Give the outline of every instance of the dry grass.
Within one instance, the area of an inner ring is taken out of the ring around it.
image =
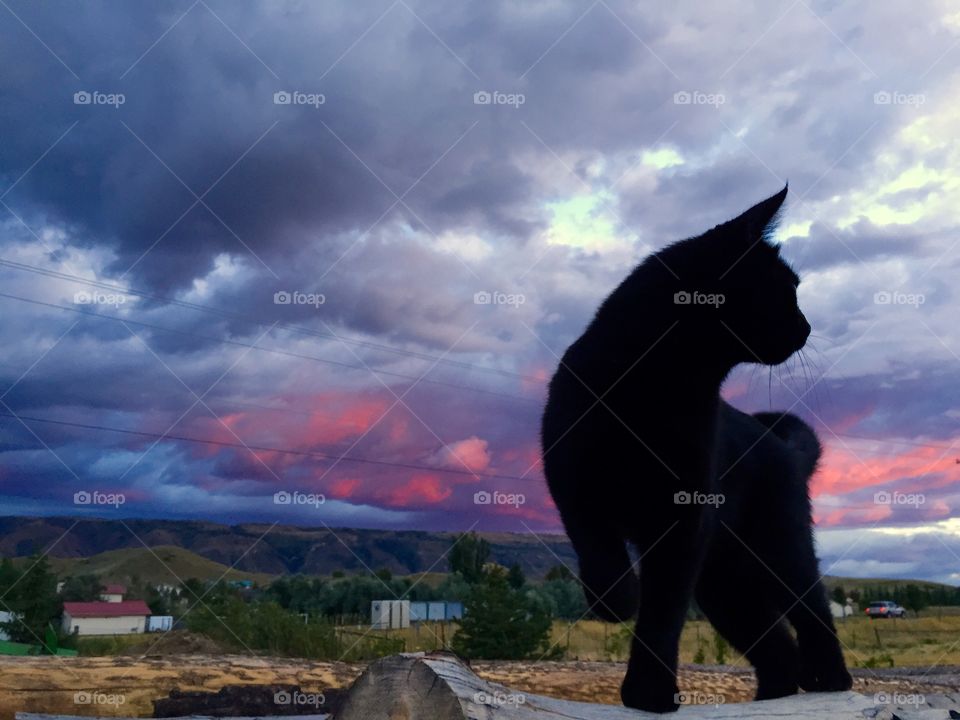
[[[941,614],[935,609],[924,612],[922,617],[890,620],[870,620],[865,617],[855,616],[837,622],[838,631],[848,664],[852,667],[887,667],[891,659],[896,667],[942,665],[960,665],[960,614],[949,608]],[[553,626],[551,640],[554,646],[561,649],[563,659],[588,661],[615,662],[628,660],[632,625],[613,625],[593,620],[583,620],[578,622],[556,621]],[[407,651],[427,651],[440,649],[447,645],[457,629],[457,623],[432,623],[402,630],[374,631],[375,634],[404,638]],[[718,664],[718,660],[713,628],[706,621],[689,621],[683,631],[680,648],[680,663],[694,663],[700,647],[706,664]],[[732,648],[726,648],[725,664],[748,667],[748,663]]]

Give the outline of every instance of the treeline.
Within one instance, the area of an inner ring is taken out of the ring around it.
[[[892,601],[913,612],[917,613],[931,606],[960,606],[960,587],[954,587],[935,585],[918,585],[914,583],[894,584],[888,585],[870,585],[848,591],[842,586],[835,587],[832,592],[832,598],[843,605],[848,597],[862,609],[876,601]]]

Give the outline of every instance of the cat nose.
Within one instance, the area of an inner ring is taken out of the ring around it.
[[[802,312],[798,310],[798,316],[799,324],[803,337],[804,343],[808,337],[812,328]]]

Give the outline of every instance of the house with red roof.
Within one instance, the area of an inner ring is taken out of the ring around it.
[[[122,600],[109,602],[98,601],[90,602],[64,602],[64,607],[62,625],[64,632],[82,635],[115,635],[144,633],[146,620],[152,612],[143,600]]]
[[[127,588],[121,584],[108,584],[101,587],[100,600],[107,602],[122,602]]]

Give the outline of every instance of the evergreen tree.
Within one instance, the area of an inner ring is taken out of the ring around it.
[[[15,617],[10,622],[0,623],[0,629],[4,630],[12,641],[34,644],[42,644],[49,624],[58,625],[58,619],[62,612],[62,602],[56,591],[57,581],[45,556],[34,555],[28,559],[24,571],[20,573],[18,579],[7,588],[3,603]]]
[[[513,589],[518,590],[523,588],[526,582],[526,579],[521,567],[518,563],[514,563],[508,570],[507,579],[509,584]]]
[[[451,571],[459,573],[471,584],[479,582],[484,579],[484,566],[488,561],[490,553],[489,543],[472,531],[471,533],[458,535],[449,553],[449,562]]]
[[[466,603],[465,614],[459,629],[452,642],[453,648],[459,653],[469,658],[514,660],[541,657],[550,650],[549,638],[552,621],[551,615],[544,605],[521,591],[511,587],[505,572],[498,568],[494,568],[472,587]]]
[[[546,574],[545,579],[546,581],[559,580],[575,580],[573,573],[569,570],[567,566],[560,564],[562,565],[556,565],[550,568]]]

